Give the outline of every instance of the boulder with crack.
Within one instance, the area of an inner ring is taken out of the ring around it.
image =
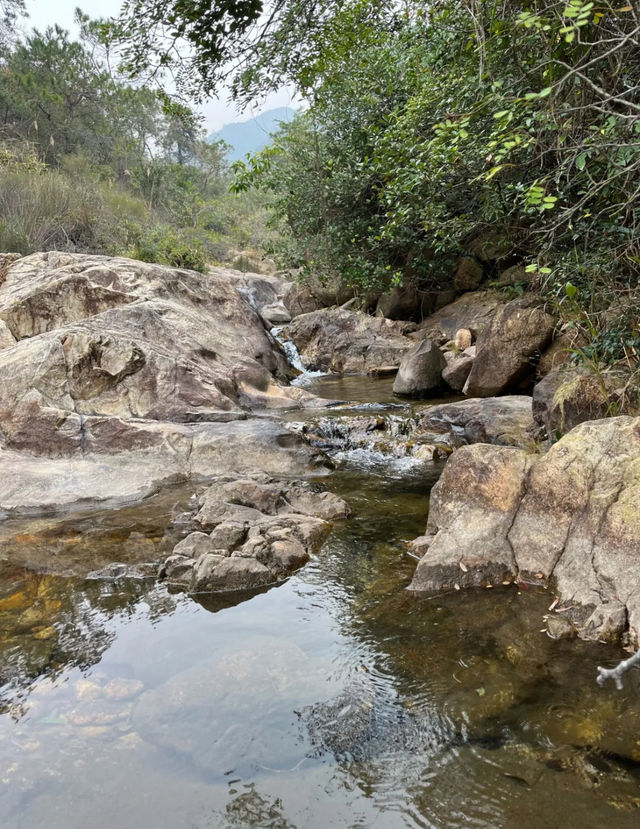
[[[284,339],[293,341],[306,368],[337,373],[365,373],[380,366],[399,366],[404,355],[414,344],[405,335],[417,328],[414,323],[394,321],[380,317],[373,317],[361,312],[340,308],[321,310],[298,316],[280,332],[280,336]]]
[[[449,458],[442,477],[433,489],[426,535],[415,541],[415,550],[422,555],[410,587],[414,592],[478,586],[492,586],[516,580],[552,587],[560,600],[554,611],[563,615],[582,638],[599,640],[625,637],[637,647],[640,627],[640,418],[620,417],[584,423],[576,427],[541,457],[517,448],[477,445],[460,448]]]
[[[348,517],[349,508],[344,500],[328,492],[319,492],[307,485],[247,479],[211,485],[199,498],[191,524],[192,531],[178,544],[160,568],[159,575],[171,585],[194,592],[227,592],[256,589],[279,581],[307,562],[312,554],[320,547],[333,522]]]
[[[275,424],[239,424],[252,413],[326,404],[305,391],[285,385],[291,375],[285,356],[257,314],[239,292],[230,272],[199,273],[120,258],[50,252],[30,255],[9,264],[0,287],[0,449],[0,493],[0,509],[33,511],[65,508],[74,502],[129,503],[157,490],[158,486],[191,477],[209,479],[230,468],[244,475],[250,469],[274,474],[280,461],[287,467],[286,449],[293,437]],[[316,454],[302,449],[299,438],[294,450],[296,475],[302,475],[300,449],[308,461]]]

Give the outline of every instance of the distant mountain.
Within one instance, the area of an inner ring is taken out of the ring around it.
[[[277,131],[281,122],[288,122],[292,120],[295,114],[294,110],[287,107],[279,107],[267,111],[246,121],[229,123],[223,126],[220,130],[209,135],[208,141],[223,140],[233,148],[227,154],[228,161],[234,161],[244,158],[247,153],[254,153],[260,150],[270,143],[270,136]]]

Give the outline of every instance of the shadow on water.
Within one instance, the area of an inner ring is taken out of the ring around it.
[[[352,503],[353,517],[335,528],[320,554],[286,583],[248,596],[193,598],[170,594],[139,566],[153,559],[190,492],[136,510],[60,521],[39,550],[55,552],[76,573],[86,552],[92,569],[123,557],[138,568],[108,577],[60,576],[24,569],[30,558],[0,570],[0,663],[3,705],[0,716],[0,822],[9,829],[143,826],[314,829],[329,827],[564,827],[637,826],[640,813],[640,684],[631,676],[622,693],[595,685],[595,664],[618,660],[619,651],[601,645],[550,640],[542,630],[548,594],[509,588],[423,597],[405,591],[416,564],[406,553],[406,543],[425,529],[429,485],[420,469],[361,468],[355,460],[334,473],[329,487]]]

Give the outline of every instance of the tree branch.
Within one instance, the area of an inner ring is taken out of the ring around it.
[[[622,690],[623,686],[622,679],[623,674],[635,665],[640,665],[640,650],[627,659],[622,661],[614,669],[606,669],[598,666],[598,674],[597,681],[600,686],[604,685],[607,679],[612,679],[618,690]]]

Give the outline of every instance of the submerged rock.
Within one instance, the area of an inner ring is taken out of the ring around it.
[[[619,417],[580,424],[554,445],[543,457],[519,449],[481,445],[464,447],[453,453],[432,493],[426,540],[422,542],[423,555],[410,586],[411,590],[439,590],[457,583],[461,587],[521,580],[553,586],[579,636],[586,639],[617,639],[624,634],[637,646],[640,623],[640,427],[639,418]]]

